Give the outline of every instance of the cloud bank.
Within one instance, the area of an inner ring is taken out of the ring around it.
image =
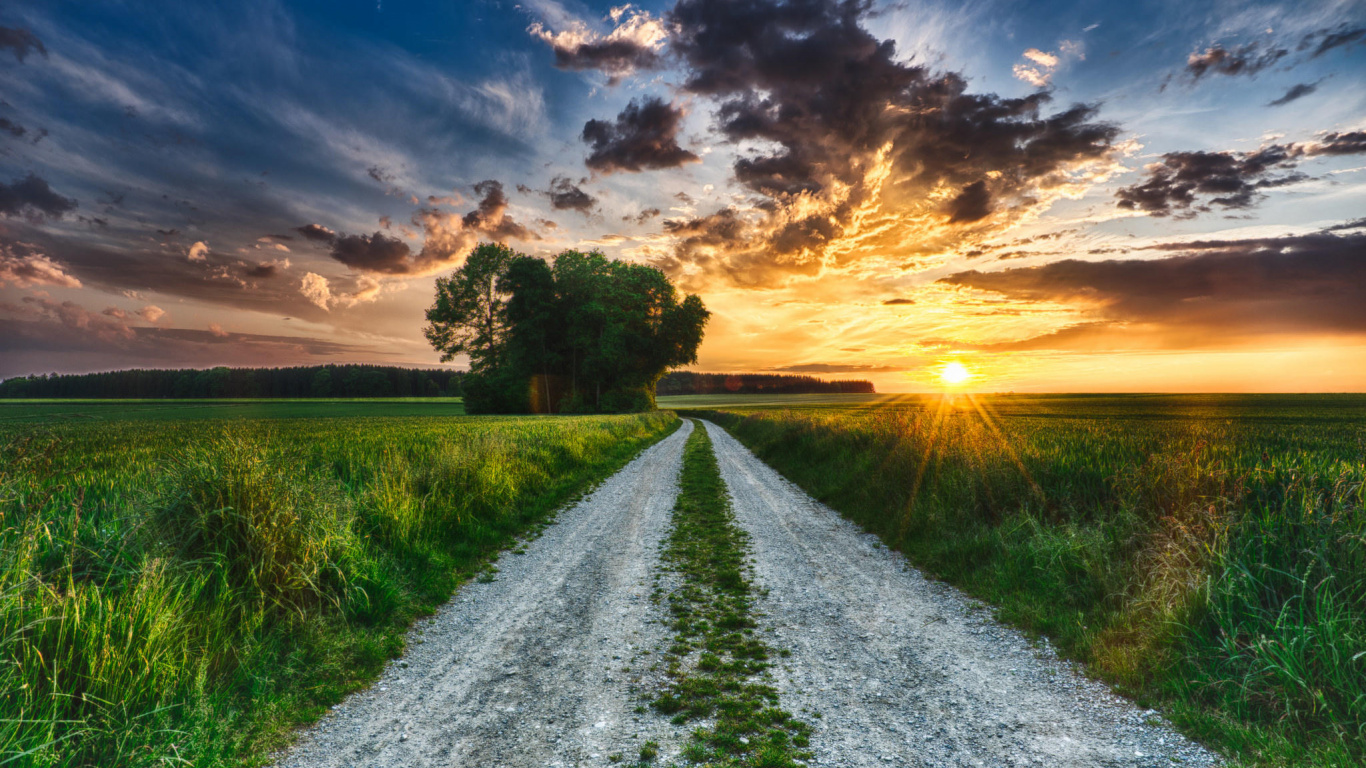
[[[1315,157],[1366,154],[1366,131],[1324,134],[1318,141],[1284,144],[1268,144],[1253,152],[1216,152],[1198,151],[1166,153],[1161,161],[1147,166],[1147,176],[1142,182],[1117,190],[1119,208],[1144,212],[1154,216],[1174,215],[1180,218],[1188,218],[1214,209],[1239,210],[1251,208],[1264,198],[1263,190],[1285,186],[1306,180],[1311,177],[1295,170],[1304,161]]]
[[[1001,350],[1144,346],[1193,347],[1232,346],[1260,336],[1287,334],[1366,334],[1366,233],[1337,234],[1327,231],[1312,234],[1239,240],[1212,240],[1158,245],[1155,250],[1179,253],[1171,258],[1086,261],[1068,259],[1039,266],[991,272],[965,271],[942,279],[939,283],[995,293],[1014,301],[1071,305],[1086,315],[1086,322],[1043,336],[990,347]]]

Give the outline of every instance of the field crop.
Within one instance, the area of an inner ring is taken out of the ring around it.
[[[697,412],[720,423],[779,471],[931,572],[997,605],[1000,618],[1055,639],[1062,650],[1138,699],[1159,704],[1184,729],[1250,766],[1338,766],[1366,764],[1366,400],[1361,396],[981,397],[885,398],[852,403]]]
[[[491,578],[491,558],[516,536],[534,530],[549,512],[611,473],[679,424],[672,414],[566,418],[447,418],[419,403],[291,404],[211,404],[217,416],[185,419],[184,404],[105,404],[6,405],[0,412],[0,764],[16,766],[212,765],[259,761],[297,723],[306,722],[378,673],[385,660],[402,650],[404,627],[445,600],[462,581],[481,572]],[[223,407],[253,410],[255,418],[222,419]],[[358,417],[397,409],[434,415]]]

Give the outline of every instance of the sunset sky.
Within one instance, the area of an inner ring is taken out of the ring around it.
[[[456,268],[471,245],[493,239],[541,256],[572,247],[659,266],[714,311],[696,370],[794,372],[873,379],[881,392],[936,389],[942,365],[959,361],[982,391],[1360,391],[1366,388],[1366,3],[1342,2],[840,2],[836,0],[671,0],[622,6],[576,0],[173,3],[25,0],[0,6],[0,376],[122,368],[370,362],[436,365],[421,332],[435,277]]]

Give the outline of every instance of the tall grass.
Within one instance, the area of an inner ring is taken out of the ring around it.
[[[1165,706],[1184,727],[1250,765],[1344,766],[1366,762],[1366,418],[1343,418],[1331,408],[1226,407],[1211,399],[1140,404],[962,398],[879,408],[830,408],[708,413],[784,474],[932,572],[996,604],[1003,619],[1055,638],[1063,649],[1130,693]]]
[[[403,627],[444,600],[494,552],[587,485],[609,474],[678,424],[671,415],[547,419],[360,419],[194,423],[131,421],[7,428],[0,437],[0,765],[73,766],[214,765],[250,761],[282,743],[291,725],[306,721],[375,674],[401,648]]]

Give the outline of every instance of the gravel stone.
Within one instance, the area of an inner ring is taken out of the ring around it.
[[[566,510],[520,555],[502,557],[496,579],[489,583],[470,582],[434,616],[413,625],[405,658],[390,664],[378,684],[335,707],[276,761],[282,768],[464,766],[557,767],[609,765],[606,754],[634,752],[645,740],[659,741],[661,763],[676,758],[684,735],[660,718],[635,715],[639,699],[630,689],[652,690],[662,685],[649,657],[637,658],[638,653],[666,644],[665,612],[650,601],[660,544],[666,534],[675,500],[683,446],[693,426],[686,421],[676,432],[650,448],[579,503]]]
[[[706,423],[738,522],[751,538],[759,626],[775,647],[791,650],[770,670],[783,707],[813,726],[813,765],[851,767],[890,765],[924,767],[1039,766],[1066,768],[1220,765],[1219,757],[1175,732],[1155,713],[1127,702],[1052,652],[991,619],[988,608],[947,585],[926,579],[900,556],[784,479],[716,425]],[[336,706],[275,761],[283,768],[438,766],[579,767],[611,765],[607,756],[620,753],[630,759],[647,739],[660,743],[659,766],[677,762],[688,734],[659,715],[634,713],[645,695],[662,689],[662,672],[650,669],[671,640],[662,606],[649,599],[657,577],[666,590],[674,580],[659,569],[659,551],[670,524],[684,444],[693,427],[688,423],[652,447],[582,501],[569,508],[519,555],[502,558],[492,583],[470,582],[434,616],[413,625],[405,657],[390,664],[377,684]]]
[[[718,426],[705,422],[733,502],[737,523],[751,535],[756,586],[768,593],[756,602],[760,626],[773,629],[775,646],[792,652],[771,670],[784,708],[813,725],[812,747],[817,765],[852,767],[890,764],[923,767],[1032,766],[1091,768],[1098,766],[1211,766],[1221,764],[1218,756],[1174,731],[1155,712],[1138,707],[1084,676],[1075,666],[992,619],[983,604],[946,585],[926,579],[902,557],[786,480]]]

